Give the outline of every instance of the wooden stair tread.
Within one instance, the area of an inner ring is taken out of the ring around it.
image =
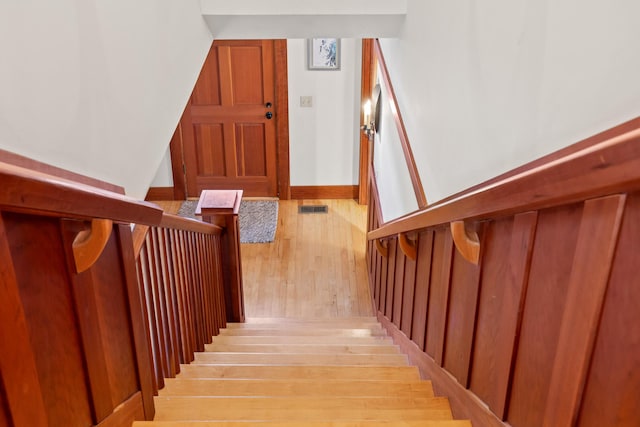
[[[320,341],[317,336],[297,336],[275,335],[257,336],[219,335],[213,338],[213,344],[205,344],[205,350],[216,344],[267,344],[279,345],[284,344],[317,344],[320,342],[327,345],[370,345],[393,344],[391,337],[385,336],[352,337],[344,336],[335,336],[337,337],[326,336]]]
[[[221,378],[234,379],[247,378],[296,379],[303,378],[311,380],[316,379],[352,379],[356,380],[365,379],[380,381],[411,381],[420,379],[418,369],[413,366],[330,366],[323,365],[307,366],[282,366],[274,365],[270,366],[254,365],[235,366],[231,365],[211,365],[203,364],[197,365],[181,365],[180,378]]]
[[[156,397],[156,420],[275,420],[345,420],[352,419],[359,420],[382,419],[392,420],[397,419],[452,419],[448,399],[439,397],[429,398],[390,398],[310,397],[227,398],[209,397]]]
[[[226,324],[226,329],[269,329],[273,328],[278,329],[315,328],[322,329],[331,329],[368,328],[381,331],[382,327],[377,320],[356,320],[354,319],[340,322],[323,319],[314,321],[294,321],[280,322],[274,321],[260,322],[256,321],[252,322],[238,323],[230,322]]]
[[[315,336],[319,337],[326,336],[349,337],[359,337],[386,336],[386,331],[377,329],[373,330],[366,328],[295,328],[291,329],[279,328],[226,328],[220,329],[220,335],[259,336],[272,336],[276,335],[295,336]]]
[[[208,352],[222,352],[237,353],[241,352],[252,353],[302,353],[307,354],[311,353],[320,354],[400,354],[399,347],[392,345],[344,345],[316,344],[281,344],[277,345],[263,344],[236,344],[215,343],[206,345],[205,349]]]
[[[411,396],[422,397],[435,397],[430,381],[392,381],[358,380],[335,380],[317,379],[311,380],[301,379],[287,380],[269,379],[241,379],[237,380],[221,379],[187,379],[178,378],[165,380],[165,388],[159,391],[159,396],[321,396],[384,396],[407,397]]]
[[[350,317],[337,317],[333,318],[319,317],[245,317],[245,324],[251,324],[255,323],[262,324],[276,323],[281,324],[299,323],[308,324],[320,323],[333,324],[338,324],[342,325],[346,324],[359,322],[366,323],[371,323],[379,325],[378,319],[374,316],[354,316]]]
[[[307,420],[303,423],[305,427],[386,427],[390,426],[399,427],[472,427],[470,421],[464,420],[396,420],[390,421],[386,420],[334,421],[311,421]],[[133,427],[241,427],[255,424],[255,421],[147,421],[137,421],[133,423]],[[260,421],[259,425],[265,427],[300,427],[300,421]]]
[[[216,353],[209,352],[205,353],[196,353],[194,364],[224,364],[237,365],[250,364],[273,365],[357,365],[394,366],[402,366],[407,364],[407,357],[403,354],[309,354],[269,353],[228,353],[222,352]]]
[[[304,425],[310,427],[365,427],[369,426],[446,427],[471,427],[469,421],[453,421],[448,399],[434,396],[431,381],[421,381],[418,368],[408,365],[408,361],[374,317],[337,319],[307,318],[250,318],[243,324],[229,323],[205,348],[206,352],[196,354],[194,362],[181,366],[181,373],[175,378],[165,380],[165,386],[154,399],[156,411],[154,422],[133,422],[133,427],[184,427],[245,426],[258,424],[267,427],[291,427]]]

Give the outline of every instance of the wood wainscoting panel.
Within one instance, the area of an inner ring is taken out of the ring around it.
[[[388,281],[388,259],[379,254],[380,261],[381,263],[379,272],[380,282],[380,288],[378,293],[379,297],[377,308],[381,313],[385,313],[387,290],[388,286],[389,287],[393,285]],[[387,240],[386,243],[388,245],[391,243]]]
[[[581,151],[562,150],[523,175],[507,174],[510,178],[438,203],[419,212],[370,230],[369,239],[384,239],[391,249],[401,233],[419,233],[415,278],[408,273],[409,261],[403,258],[381,259],[381,269],[396,268],[377,277],[378,318],[411,361],[419,367],[422,377],[431,379],[436,393],[449,396],[454,416],[471,419],[474,426],[637,426],[640,418],[640,309],[640,279],[637,273],[640,229],[640,182],[639,165],[640,129],[636,127]],[[479,266],[468,264],[454,249],[448,225],[454,221],[482,224]],[[376,193],[372,193],[372,204],[379,203]]]
[[[6,391],[3,386],[0,381],[0,427],[11,427],[11,418],[8,412],[8,403],[6,397]],[[37,411],[34,415],[32,419],[37,419],[41,417],[38,422],[45,423],[46,419],[44,411]],[[39,394],[35,397],[39,398]],[[31,422],[30,420],[26,422]]]
[[[130,317],[126,283],[124,282],[122,270],[118,271],[113,267],[121,265],[117,233],[113,233],[99,260],[92,269],[92,275],[97,312],[103,342],[104,356],[109,377],[109,381],[112,400],[116,407],[138,391],[138,379],[137,368],[133,344],[132,327]]]
[[[103,329],[98,314],[99,310],[95,291],[96,287],[91,270],[76,274],[71,274],[72,286],[71,286],[78,316],[78,325],[82,340],[82,345],[86,360],[87,367],[88,385],[93,398],[93,407],[95,419],[99,422],[112,413],[116,400],[112,398],[110,379],[106,359],[105,344],[102,338]],[[88,227],[83,221],[62,220],[62,233],[65,246],[70,247],[78,234]]]
[[[388,242],[389,247],[388,252],[388,257],[386,258],[387,266],[387,281],[388,285],[386,289],[385,305],[383,311],[387,318],[391,319],[393,310],[394,291],[396,284],[397,286],[395,273],[397,265],[397,253],[401,251],[399,247],[397,239],[393,239]]]
[[[291,199],[297,200],[308,199],[357,199],[359,190],[357,185],[337,185],[333,186],[291,186],[290,190],[291,192]]]
[[[435,233],[432,229],[420,233],[417,261],[416,281],[413,305],[413,315],[411,329],[411,333],[406,335],[414,341],[421,350],[425,350],[427,326],[427,320],[429,301],[429,294],[431,279],[431,272],[433,249]]]
[[[640,234],[640,193],[634,193],[628,197],[615,256],[613,263],[589,374],[587,378],[577,425],[582,426],[637,425],[640,415],[640,407],[638,403],[640,387],[640,364],[638,356],[640,352],[640,311],[637,306],[640,299],[640,276],[638,272],[638,256],[640,249],[638,238]]]
[[[544,412],[556,351],[562,316],[565,305],[568,286],[582,212],[582,203],[568,206],[541,211],[539,215],[523,315],[522,325],[515,364],[512,389],[507,418],[510,424],[517,426],[542,426]]]
[[[554,362],[544,416],[544,426],[548,427],[573,425],[577,416],[588,367],[590,363],[607,287],[612,261],[618,238],[621,220],[626,200],[626,195],[614,195],[585,201],[567,294],[567,303],[561,320],[556,356]]]
[[[416,284],[417,262],[420,256],[419,247],[420,249],[420,235],[416,234],[415,240],[413,243],[416,247],[417,256],[415,261],[409,258],[405,258],[405,268],[403,292],[401,302],[401,316],[398,324],[400,329],[409,337],[411,336],[412,328],[414,305],[414,300]]]
[[[482,281],[480,293],[470,383],[470,389],[488,405],[499,418],[504,419],[507,399],[513,365],[516,340],[520,330],[523,300],[529,273],[537,216],[534,211],[490,222],[484,242]]]
[[[34,355],[49,425],[70,426],[93,425],[95,420],[87,388],[88,381],[82,349],[82,341],[76,316],[74,298],[67,280],[68,265],[65,256],[66,251],[62,241],[59,219],[53,218],[21,215],[5,212],[3,216],[22,303],[26,317],[32,349]]]
[[[447,323],[445,335],[444,368],[456,377],[460,384],[466,387],[468,386],[470,365],[472,356],[472,349],[476,324],[476,316],[480,283],[480,275],[482,263],[482,257],[478,265],[473,264],[465,259],[456,249],[453,256]],[[477,231],[481,248],[484,247],[485,223],[478,225]]]
[[[393,302],[391,306],[391,321],[399,328],[400,328],[403,306],[403,294],[405,283],[405,271],[408,258],[401,249],[399,243],[397,243],[396,249],[395,270],[395,275],[394,279],[395,285],[393,291]],[[395,242],[398,242],[396,238]]]
[[[12,257],[3,216],[0,212],[0,299],[3,305],[0,315],[0,368],[0,426],[5,427],[16,425],[47,425],[47,414],[43,397],[36,363],[29,335],[27,314],[24,310],[21,299],[17,277],[12,264]]]
[[[428,306],[427,321],[426,344],[426,352],[440,365],[442,366],[444,350],[446,330],[446,323],[450,289],[450,280],[452,260],[454,247],[451,233],[448,227],[441,227],[436,230],[434,239],[430,291]]]

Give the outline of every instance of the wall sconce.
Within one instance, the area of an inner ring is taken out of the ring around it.
[[[363,107],[364,115],[364,123],[361,127],[361,129],[368,137],[372,137],[375,132],[375,123],[370,119],[372,118],[371,111],[371,101],[367,100]]]
[[[381,110],[380,106],[381,98],[381,90],[380,85],[376,85],[373,90],[372,97],[369,101],[368,99],[363,106],[364,119],[364,123],[361,127],[361,130],[371,139],[377,131],[378,133],[380,129],[380,114]]]

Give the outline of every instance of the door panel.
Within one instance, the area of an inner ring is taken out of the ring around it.
[[[211,48],[182,119],[184,156],[186,171],[188,196],[198,196],[202,189],[243,189],[246,196],[277,196],[276,132],[275,103],[274,43],[270,40],[216,41]],[[271,119],[267,118],[267,112],[271,112]]]
[[[226,176],[225,151],[223,132],[223,128],[221,124],[196,124],[194,127],[194,133],[198,163],[197,171],[199,176]]]
[[[265,131],[264,126],[255,124],[237,124],[236,126],[238,173],[240,176],[251,177],[266,177],[267,169],[267,154],[265,151]]]
[[[263,84],[262,53],[261,47],[236,47],[230,49],[231,78],[232,100],[233,104],[238,105],[247,105],[264,104]]]
[[[191,105],[221,105],[221,97],[219,79],[218,53],[217,50],[212,48],[209,53],[202,68],[201,73],[192,94]]]

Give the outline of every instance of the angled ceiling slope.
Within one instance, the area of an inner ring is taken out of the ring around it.
[[[320,1],[300,0],[271,0],[267,1],[251,0],[201,0],[201,8],[203,16],[215,38],[224,39],[338,37],[351,38],[376,37],[393,38],[399,35],[406,15],[407,7],[407,0],[324,0]]]

